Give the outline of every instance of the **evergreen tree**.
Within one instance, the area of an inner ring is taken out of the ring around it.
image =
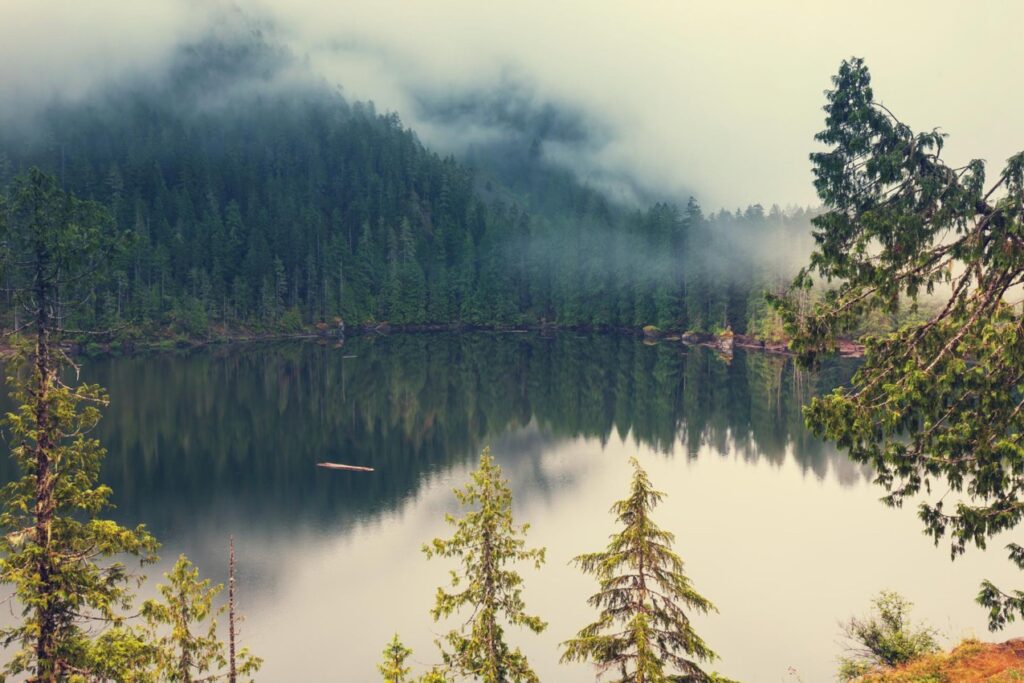
[[[466,607],[473,611],[466,625],[447,634],[444,639],[447,647],[441,646],[444,663],[449,670],[485,683],[536,682],[538,678],[519,649],[509,647],[504,638],[503,621],[515,626],[524,626],[534,633],[541,633],[547,624],[535,616],[527,615],[521,594],[522,576],[507,565],[526,561],[538,568],[544,562],[544,549],[526,549],[525,538],[528,525],[514,526],[511,507],[512,494],[498,467],[486,448],[481,455],[478,469],[472,473],[470,482],[462,489],[454,490],[460,505],[469,508],[461,518],[446,517],[455,530],[449,539],[436,538],[422,549],[429,559],[435,556],[457,558],[461,570],[452,572],[454,593],[439,587],[431,614],[436,621],[448,617]]]
[[[686,206],[685,221],[687,226],[685,246],[686,264],[684,280],[685,287],[685,309],[688,320],[689,329],[695,331],[710,329],[709,316],[707,308],[709,296],[709,280],[710,274],[706,259],[701,258],[701,246],[708,238],[706,222],[699,205],[694,198],[690,197]]]
[[[148,600],[143,604],[142,613],[148,625],[148,638],[153,651],[153,674],[157,680],[175,683],[191,683],[225,677],[229,662],[224,653],[226,644],[217,636],[217,619],[226,609],[226,605],[214,610],[213,601],[223,588],[220,584],[212,587],[210,579],[199,579],[199,570],[182,554],[171,571],[164,575],[168,583],[156,586],[163,600]],[[243,676],[253,676],[262,664],[262,659],[252,656],[244,647],[237,655],[236,671]],[[205,632],[193,633],[193,626],[207,624]]]
[[[67,297],[89,290],[91,277],[110,258],[113,246],[102,238],[108,215],[95,203],[81,201],[59,189],[54,178],[34,170],[15,181],[10,211],[0,210],[0,265],[14,292],[14,305],[30,314],[27,327],[33,343],[20,345],[8,378],[17,410],[5,416],[14,446],[12,455],[21,475],[3,487],[0,517],[0,582],[11,587],[22,614],[21,623],[0,629],[0,641],[21,645],[3,669],[10,675],[29,673],[29,681],[56,682],[106,669],[119,653],[140,651],[140,644],[130,630],[119,628],[132,600],[130,572],[116,557],[133,556],[151,560],[157,541],[142,527],[128,529],[100,516],[107,507],[111,490],[97,481],[106,450],[88,434],[95,428],[108,397],[99,385],[70,385],[62,379],[61,367],[69,362],[61,347],[60,319],[68,313]]]
[[[248,77],[252,62],[262,64],[268,73],[291,68],[287,53],[258,35],[225,44],[203,42],[176,56],[169,77],[112,89],[101,108],[88,101],[54,106],[38,117],[37,136],[0,128],[0,150],[10,170],[40,165],[57,170],[53,149],[61,149],[61,185],[105,203],[116,226],[132,227],[140,237],[133,247],[110,264],[109,275],[93,284],[95,292],[70,320],[79,330],[117,329],[103,342],[131,332],[165,329],[195,337],[209,336],[221,324],[265,330],[286,329],[340,316],[348,322],[439,323],[496,326],[542,322],[593,327],[656,325],[673,330],[745,330],[751,300],[760,300],[764,276],[792,275],[782,258],[756,277],[751,253],[766,257],[749,243],[769,226],[781,244],[805,232],[805,214],[766,213],[759,206],[703,217],[694,202],[683,211],[663,202],[639,212],[609,201],[597,190],[580,184],[569,171],[554,169],[531,157],[500,184],[478,183],[468,167],[432,153],[393,115],[378,116],[371,105],[349,104],[338,93],[313,87],[294,98],[266,92],[230,95],[214,111],[195,104],[195,93]],[[9,330],[17,320],[9,308],[0,308],[0,324]]]
[[[404,646],[396,633],[382,652],[383,660],[377,667],[383,677],[383,683],[406,683],[410,668],[405,665],[405,660],[411,655],[412,651]]]
[[[624,528],[613,536],[605,551],[580,555],[573,561],[586,573],[596,575],[600,590],[588,600],[591,605],[601,610],[597,621],[583,628],[576,637],[563,643],[562,662],[593,661],[601,672],[616,670],[619,683],[663,683],[669,681],[712,681],[715,677],[705,673],[691,657],[706,662],[717,657],[693,630],[687,610],[705,614],[716,608],[696,592],[683,572],[683,561],[670,549],[675,536],[659,528],[650,518],[650,513],[665,494],[653,489],[646,473],[635,458],[631,460],[634,470],[629,498],[614,503],[612,511]]]
[[[150,599],[143,604],[142,614],[151,630],[154,647],[155,674],[160,679],[181,682],[193,681],[195,675],[226,666],[227,661],[223,655],[223,648],[216,635],[216,618],[220,612],[213,613],[212,602],[221,587],[211,587],[209,580],[200,580],[198,571],[185,556],[181,554],[171,572],[164,574],[169,583],[156,586],[165,602]],[[208,621],[209,625],[206,635],[192,633],[192,625]]]
[[[794,280],[794,291],[806,294],[814,271],[825,281],[836,283],[807,311],[800,296],[778,300],[795,349],[807,360],[835,348],[837,336],[856,331],[870,314],[894,314],[934,292],[941,299],[929,314],[888,334],[865,336],[865,359],[851,384],[810,402],[805,414],[812,429],[848,450],[851,459],[870,466],[887,493],[883,500],[894,507],[915,500],[927,533],[937,542],[949,535],[953,558],[1019,525],[1024,517],[1024,413],[1020,387],[1024,373],[1024,316],[1015,302],[1024,273],[1024,151],[1011,156],[993,182],[986,179],[985,162],[977,159],[960,168],[950,167],[941,156],[946,136],[937,129],[917,134],[874,98],[870,72],[861,58],[842,62],[827,96],[825,129],[815,136],[829,148],[811,155],[817,192],[829,210],[813,220],[816,246],[809,267]],[[988,610],[991,630],[1024,615],[1024,590],[1002,590],[986,580],[977,598]],[[1007,548],[1010,561],[1024,570],[1024,547],[1013,542]]]

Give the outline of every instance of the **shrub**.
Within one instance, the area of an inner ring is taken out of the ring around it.
[[[936,629],[922,625],[915,626],[908,621],[912,604],[899,594],[891,591],[882,591],[872,602],[872,614],[866,618],[853,617],[842,626],[843,636],[851,643],[848,650],[852,656],[840,658],[839,679],[849,681],[881,667],[891,667],[904,664],[939,650]]]
[[[285,311],[280,320],[278,325],[279,331],[292,333],[301,331],[302,327],[302,319],[301,314],[297,306],[293,306]]]
[[[172,310],[172,329],[194,338],[203,337],[207,332],[209,325],[207,314],[202,302],[194,297],[186,296],[183,300],[177,303]]]

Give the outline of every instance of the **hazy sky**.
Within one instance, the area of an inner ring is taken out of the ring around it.
[[[547,145],[544,153],[572,164],[583,178],[625,174],[658,193],[694,192],[706,207],[815,202],[807,157],[823,119],[823,93],[842,57],[864,56],[874,75],[876,95],[915,129],[937,126],[952,134],[947,153],[954,162],[982,156],[998,167],[1011,154],[1024,148],[1024,91],[1019,86],[1024,60],[1024,2],[871,2],[776,1],[720,2],[519,0],[499,3],[468,0],[413,2],[314,0],[256,0],[229,5],[193,0],[148,0],[144,2],[0,0],[0,105],[18,108],[55,94],[81,96],[102,81],[156,73],[177,44],[232,23],[239,12],[263,20],[268,32],[284,40],[318,72],[353,99],[373,99],[381,109],[396,110],[427,144],[456,152],[469,142],[500,133],[489,122],[437,120],[429,105],[486,95],[494,99],[513,86],[520,104],[569,112],[587,127],[585,144]]]

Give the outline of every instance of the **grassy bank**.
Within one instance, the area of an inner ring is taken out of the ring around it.
[[[972,639],[966,640],[949,652],[928,655],[905,665],[888,670],[874,672],[856,679],[857,683],[1002,683],[1024,681],[1024,639],[1015,639],[1000,643],[985,643]]]

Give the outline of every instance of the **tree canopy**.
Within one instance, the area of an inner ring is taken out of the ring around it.
[[[805,414],[811,427],[846,449],[855,461],[871,464],[891,506],[922,497],[918,510],[926,530],[937,541],[949,537],[954,558],[972,544],[984,549],[991,536],[1015,527],[1024,515],[1024,395],[1024,318],[1019,300],[1024,273],[1024,152],[1011,157],[993,181],[987,181],[985,161],[976,159],[961,167],[949,166],[942,156],[946,135],[936,130],[917,134],[874,97],[869,70],[860,58],[843,61],[827,95],[825,129],[815,137],[828,149],[811,155],[817,191],[829,211],[814,219],[816,250],[795,283],[798,290],[810,287],[815,273],[828,284],[823,297],[809,310],[800,310],[792,298],[781,304],[794,347],[811,361],[873,311],[891,312],[933,301],[934,312],[891,333],[866,337],[865,360],[850,385],[811,402]],[[995,630],[1024,612],[1024,592],[1004,593],[986,581],[978,600],[990,609],[990,627]],[[1024,547],[1009,545],[1011,559],[1024,568]]]
[[[225,643],[217,636],[217,618],[227,610],[227,604],[215,609],[214,600],[224,587],[218,583],[215,587],[209,579],[200,579],[199,570],[182,554],[171,570],[164,575],[166,583],[156,585],[160,598],[144,601],[141,613],[147,624],[147,640],[152,652],[152,675],[154,680],[182,683],[224,679],[236,682],[238,673],[250,681],[262,664],[262,659],[251,656],[244,647],[232,663],[225,655]],[[197,627],[206,631],[194,632]]]
[[[471,481],[462,489],[454,490],[459,503],[468,509],[460,519],[448,516],[447,520],[455,529],[450,539],[437,538],[423,548],[427,557],[453,557],[459,559],[460,569],[452,572],[452,593],[439,587],[432,615],[436,621],[451,616],[465,607],[471,612],[465,625],[446,634],[441,650],[446,668],[455,674],[490,683],[535,683],[539,680],[522,651],[507,644],[502,623],[525,627],[536,634],[546,629],[546,622],[527,613],[522,594],[522,578],[513,565],[520,562],[531,562],[538,569],[544,560],[544,549],[527,549],[525,543],[526,525],[518,526],[513,523],[511,491],[487,448],[480,456],[479,468],[471,474]]]
[[[211,602],[216,593],[183,556],[169,577],[170,587],[158,587],[168,602],[148,601],[143,608],[150,630],[133,627],[134,586],[145,578],[132,573],[125,561],[133,557],[144,563],[155,561],[156,539],[141,525],[129,529],[106,517],[112,490],[98,480],[106,451],[94,433],[109,397],[100,385],[76,383],[78,368],[62,347],[66,332],[63,322],[90,296],[91,288],[121,242],[116,233],[103,228],[110,221],[104,208],[59,189],[56,179],[34,169],[14,183],[9,207],[0,206],[0,269],[16,312],[24,316],[12,340],[14,356],[4,360],[15,408],[3,418],[11,437],[14,475],[0,492],[0,584],[10,587],[12,608],[21,611],[21,619],[0,629],[0,642],[17,647],[3,666],[3,674],[26,674],[32,683],[49,683],[117,680],[138,683],[167,679],[190,683],[196,670],[202,673],[224,660],[213,622],[205,638],[191,635],[189,625],[212,619]],[[240,671],[251,674],[260,663],[242,650]],[[165,626],[172,630],[168,638],[156,631]]]
[[[58,176],[63,187],[108,209],[112,228],[136,234],[135,244],[110,260],[108,274],[91,288],[88,302],[75,313],[74,325],[88,330],[125,328],[141,335],[166,330],[192,337],[205,337],[241,326],[290,331],[301,325],[343,318],[348,324],[387,321],[395,325],[452,324],[491,326],[554,323],[564,326],[637,327],[649,324],[677,329],[745,331],[764,314],[760,289],[792,274],[786,262],[767,264],[744,246],[768,233],[796,239],[806,232],[807,211],[755,206],[706,214],[694,200],[683,208],[663,201],[636,207],[621,205],[522,148],[514,179],[499,178],[481,162],[474,168],[429,150],[393,113],[379,113],[372,104],[347,101],[335,91],[319,85],[287,93],[234,94],[211,106],[202,95],[226,82],[244,82],[254,64],[273,72],[286,66],[275,47],[254,36],[250,42],[194,45],[177,60],[167,81],[126,85],[73,104],[53,105],[28,130],[0,130],[0,194],[16,175],[36,166]]]
[[[7,212],[0,212],[0,269],[10,285],[14,304],[23,315],[26,340],[16,343],[16,355],[6,368],[17,409],[7,414],[4,421],[11,434],[16,475],[0,491],[0,583],[10,587],[23,619],[0,630],[2,643],[20,646],[4,667],[5,674],[28,673],[32,681],[63,681],[75,676],[92,676],[107,670],[127,652],[138,653],[143,646],[131,631],[121,628],[133,600],[132,575],[122,560],[132,556],[150,561],[158,544],[144,527],[126,528],[105,517],[111,490],[99,482],[99,470],[106,451],[92,433],[108,400],[101,386],[66,382],[61,369],[71,363],[61,348],[62,317],[102,264],[103,226],[107,216],[101,207],[61,191],[53,178],[34,171],[16,182]]]
[[[628,497],[613,504],[612,511],[623,528],[612,535],[606,550],[577,556],[574,561],[583,571],[595,575],[600,589],[588,602],[600,610],[598,619],[580,630],[577,636],[563,643],[563,662],[592,661],[600,674],[615,672],[617,683],[666,683],[670,681],[701,683],[720,679],[703,671],[698,662],[714,660],[717,656],[695,632],[690,619],[691,613],[706,614],[715,609],[711,602],[695,591],[685,574],[682,560],[671,548],[675,535],[662,529],[650,518],[650,513],[665,495],[655,489],[635,458],[631,460],[634,471]]]

